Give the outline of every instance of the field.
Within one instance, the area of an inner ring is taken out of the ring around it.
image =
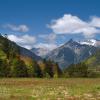
[[[100,80],[99,78],[95,79],[76,78],[62,79],[64,78],[58,79],[45,79],[23,78],[2,78],[4,79],[0,79],[0,100],[100,100]]]

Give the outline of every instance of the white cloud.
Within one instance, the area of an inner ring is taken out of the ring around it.
[[[37,48],[41,48],[45,49],[49,51],[54,49],[58,46],[56,44],[52,42],[40,43],[36,43],[36,38],[34,36],[26,35],[28,34],[21,36],[19,36],[11,34],[12,35],[8,35],[8,37],[10,40],[15,42],[19,45],[28,49],[35,48],[33,47]],[[50,36],[54,38],[54,36],[50,34],[50,35],[49,38]],[[48,37],[44,36],[44,39]],[[43,35],[40,35],[41,38]],[[48,38],[47,40],[49,41]]]
[[[44,48],[50,51],[51,50],[55,49],[56,47],[57,49],[57,45],[52,43],[39,43],[35,45],[34,46],[34,47],[39,48]]]
[[[41,38],[45,40],[46,42],[50,43],[54,43],[56,39],[57,35],[54,33],[49,33],[51,34],[46,35],[48,34],[43,34],[39,35],[39,38]]]
[[[90,26],[91,25],[95,27],[100,28],[100,17],[97,17],[95,16],[91,18]]]
[[[8,37],[10,40],[15,42],[19,45],[28,49],[32,48],[35,42],[36,42],[36,38],[34,36],[26,35],[28,34],[21,36],[14,35],[10,34],[12,35],[8,35]]]
[[[47,26],[52,29],[54,33],[59,34],[80,34],[80,33],[84,35],[86,37],[92,37],[96,34],[100,32],[100,29],[95,28],[98,27],[100,28],[100,18],[94,17],[92,18],[90,22],[87,22],[82,20],[78,17],[77,16],[73,16],[70,14],[65,14],[64,16],[56,20],[54,20],[50,23],[52,24]]]
[[[44,43],[38,43],[35,45],[33,46],[36,48],[40,48],[44,49],[48,51],[50,51],[58,47],[56,43],[57,34],[53,33],[49,33],[51,34],[42,34],[38,36],[39,38],[43,39]]]
[[[4,24],[4,27],[12,30],[13,31],[26,32],[30,31],[29,30],[29,29],[27,25],[18,25],[18,26],[10,24],[6,24],[5,26]]]

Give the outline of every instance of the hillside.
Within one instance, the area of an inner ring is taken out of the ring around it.
[[[83,62],[76,64],[72,64],[65,69],[64,70],[65,76],[68,77],[100,77],[100,50],[98,50],[95,54],[90,57]]]
[[[97,70],[100,71],[100,50],[98,50],[94,55],[88,58],[85,62],[88,66]]]
[[[17,54],[22,56],[29,57],[35,60],[41,60],[41,57],[38,56],[33,53],[29,50],[19,46],[14,42],[11,41],[7,39],[7,36],[6,38],[2,36],[0,36],[0,47],[1,49],[5,48],[5,52],[9,51],[8,50],[8,49],[13,53],[17,53]]]
[[[61,74],[62,73],[58,65],[55,63],[49,60],[49,61],[44,60],[43,62],[41,58],[30,51],[17,45],[17,44],[7,39],[7,36],[3,37],[5,36],[0,36],[0,77],[53,77],[51,78],[55,77],[59,77]],[[44,65],[44,69],[42,69],[42,64]],[[40,63],[41,61],[41,65]]]

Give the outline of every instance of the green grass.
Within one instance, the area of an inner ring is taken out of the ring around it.
[[[91,79],[80,78],[76,78],[62,79],[64,78],[56,79],[48,79],[26,78],[2,78],[4,79],[0,79],[0,100],[100,100],[100,80],[99,78],[95,79],[89,78]]]

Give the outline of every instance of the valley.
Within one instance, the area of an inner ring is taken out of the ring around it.
[[[0,100],[100,100],[100,0],[0,0]]]

